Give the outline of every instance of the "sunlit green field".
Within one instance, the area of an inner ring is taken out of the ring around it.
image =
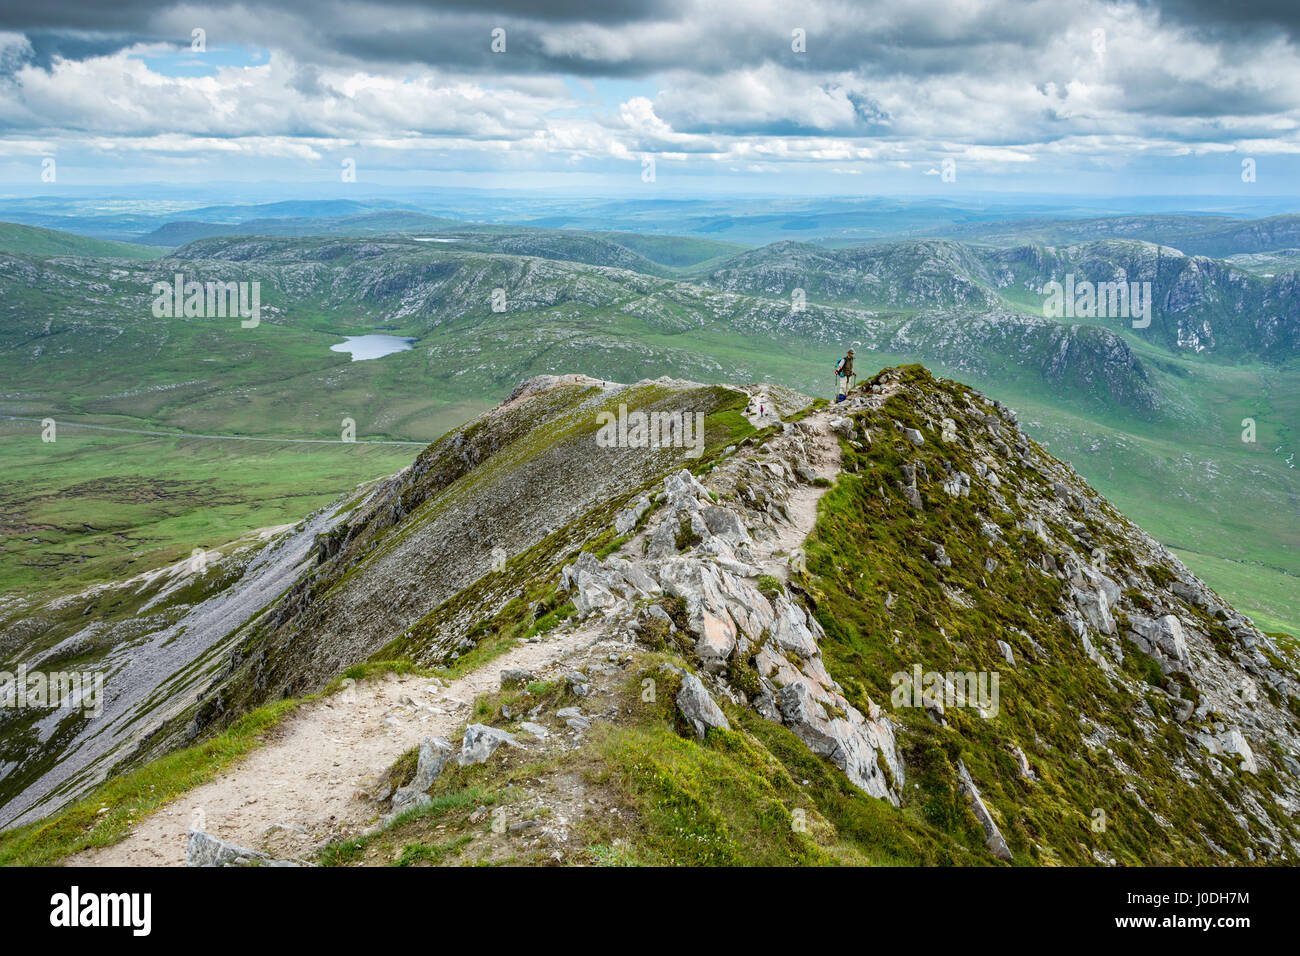
[[[5,479],[0,488],[3,538],[0,542],[0,589],[27,591],[123,578],[186,557],[195,547],[216,548],[256,528],[293,523],[363,480],[395,471],[410,463],[418,447],[372,445],[302,445],[143,437],[64,428],[53,443],[41,442],[39,425],[0,421],[0,457]]]

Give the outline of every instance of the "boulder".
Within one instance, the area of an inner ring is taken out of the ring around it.
[[[782,722],[815,753],[826,757],[844,772],[852,783],[870,795],[897,804],[898,798],[880,765],[879,756],[889,768],[895,786],[902,786],[904,768],[897,755],[893,724],[873,705],[873,714],[866,718],[843,698],[815,689],[811,680],[802,676],[782,688],[777,695],[777,704]],[[843,713],[843,717],[832,715],[818,698],[819,693]]]
[[[1190,672],[1191,666],[1190,654],[1179,618],[1174,615],[1165,615],[1155,619],[1133,614],[1130,620],[1135,643],[1145,652],[1157,658],[1165,674],[1179,671]]]
[[[1115,635],[1116,627],[1109,610],[1109,605],[1103,592],[1099,587],[1092,586],[1083,588],[1077,587],[1072,588],[1071,596],[1085,620],[1093,629],[1102,634]]]
[[[589,681],[586,675],[578,671],[573,671],[564,675],[563,680],[570,691],[577,696],[586,696],[589,692]]]
[[[1241,757],[1239,767],[1241,771],[1253,774],[1259,774],[1258,766],[1252,750],[1245,738],[1237,729],[1230,729],[1220,737],[1220,745],[1224,753]]]
[[[651,507],[649,496],[642,494],[633,504],[619,512],[615,517],[615,533],[620,536],[625,535],[632,531],[643,514]]]
[[[288,861],[275,860],[263,853],[245,848],[218,838],[200,830],[190,830],[187,835],[186,854],[186,866],[195,867],[268,866],[298,866]]]
[[[452,752],[452,744],[442,737],[426,737],[420,746],[415,776],[409,784],[398,789],[394,794],[392,800],[392,812],[397,814],[410,807],[430,802],[426,792],[440,775]]]
[[[698,738],[703,740],[709,727],[731,730],[730,725],[726,717],[698,678],[688,672],[684,672],[680,689],[676,701],[679,710]]]
[[[785,597],[779,597],[776,602],[776,611],[773,622],[769,629],[770,638],[783,650],[792,652],[805,659],[818,655],[818,648],[812,632],[809,627],[806,612]]]
[[[1200,588],[1175,579],[1170,586],[1170,590],[1178,597],[1191,605],[1198,606],[1204,606],[1208,603],[1206,595]]]
[[[750,542],[750,534],[736,513],[730,509],[716,506],[707,506],[701,511],[701,516],[708,531],[713,535],[719,536],[733,545],[746,544]]]
[[[676,539],[677,535],[677,525],[675,521],[666,516],[658,525],[648,541],[646,549],[646,557],[653,559],[660,559],[672,556],[677,553]]]
[[[945,481],[941,487],[948,494],[954,497],[963,497],[968,496],[971,488],[970,476],[962,471],[958,471]]]
[[[697,510],[701,507],[700,500],[707,501],[712,500],[707,490],[688,469],[682,469],[664,479],[664,487],[669,509],[673,511],[682,510]]]
[[[462,766],[466,766],[483,763],[503,744],[520,747],[516,738],[507,731],[481,724],[471,724],[466,728],[457,762]]]
[[[852,440],[855,429],[853,422],[849,417],[837,416],[828,419],[827,424],[831,431],[843,438]]]

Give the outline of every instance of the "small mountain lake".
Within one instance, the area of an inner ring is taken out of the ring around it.
[[[358,336],[346,336],[344,342],[331,346],[331,351],[351,353],[352,361],[375,359],[391,353],[410,350],[418,339],[380,334],[367,334]]]

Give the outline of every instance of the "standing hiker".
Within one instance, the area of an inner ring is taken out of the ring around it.
[[[844,356],[835,365],[836,385],[836,403],[844,401],[851,387],[851,380],[855,379],[854,366],[854,351],[851,347]]]

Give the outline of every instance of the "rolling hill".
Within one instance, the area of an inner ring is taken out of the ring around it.
[[[66,256],[137,259],[150,259],[159,257],[162,252],[137,244],[97,239],[66,232],[10,223],[0,223],[0,252],[39,257]]]

